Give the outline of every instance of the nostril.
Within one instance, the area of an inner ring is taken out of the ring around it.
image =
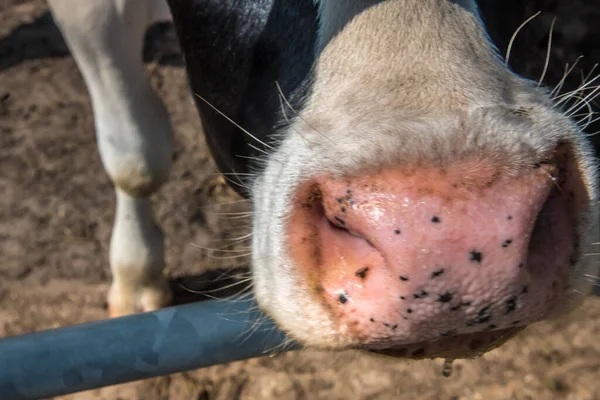
[[[336,185],[324,179],[324,183],[316,182],[307,183],[299,189],[294,200],[294,207],[288,222],[287,242],[298,272],[312,294],[321,301],[325,300],[332,305],[348,307],[352,304],[364,304],[365,299],[370,297],[364,291],[386,277],[381,273],[384,262],[380,252],[364,237],[363,232],[369,233],[369,227],[352,199],[342,184]]]
[[[355,230],[352,221],[348,221],[354,216],[352,212],[353,204],[345,204],[343,197],[337,198],[335,202],[331,201],[328,201],[328,195],[324,193],[323,195],[319,189],[320,196],[315,197],[315,202],[319,202],[315,209],[316,211],[322,213],[321,217],[327,220],[327,223],[334,232],[336,231],[341,234],[347,234],[357,238],[363,239],[368,241],[366,238]],[[335,204],[332,208],[331,204]]]
[[[333,225],[342,229],[347,229],[345,221],[341,217],[337,216],[334,216],[334,220],[333,221],[329,220]]]
[[[356,204],[352,197],[352,193],[348,190],[342,193],[334,192],[330,193],[324,189],[322,185],[313,181],[298,192],[298,197],[301,213],[295,215],[303,220],[301,225],[310,228],[314,237],[319,237],[320,246],[326,247],[331,245],[334,238],[343,241],[345,236],[348,237],[358,238],[369,243],[367,239],[355,229],[356,225],[356,216],[353,211]]]
[[[346,221],[342,218],[335,215],[332,219],[327,216],[325,212],[323,214],[323,218],[326,219],[327,223],[329,227],[332,231],[332,233],[340,235],[347,235],[359,238],[364,239],[363,237],[355,232],[351,231],[346,224]]]

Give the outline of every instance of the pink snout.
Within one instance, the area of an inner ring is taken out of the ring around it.
[[[447,166],[397,166],[362,175],[346,177],[321,176],[305,184],[298,190],[288,228],[289,251],[295,263],[297,278],[333,322],[342,342],[383,353],[416,358],[429,357],[461,357],[478,354],[496,346],[531,322],[543,319],[556,309],[568,289],[568,273],[576,255],[576,205],[584,200],[585,192],[569,167],[568,153],[560,153],[552,163],[536,164],[512,172],[488,160],[463,160]]]

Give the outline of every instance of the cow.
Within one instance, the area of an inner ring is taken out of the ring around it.
[[[360,349],[396,357],[452,359],[479,355],[502,344],[528,325],[571,310],[592,287],[586,276],[598,276],[599,263],[593,248],[599,241],[598,163],[587,138],[573,117],[591,97],[569,108],[551,91],[512,72],[491,43],[474,0],[173,0],[108,0],[94,1],[48,0],[53,16],[63,34],[91,95],[98,145],[103,164],[115,187],[117,202],[109,256],[113,280],[107,297],[111,317],[152,310],[168,305],[171,299],[164,274],[163,234],[153,218],[150,197],[167,180],[171,163],[172,129],[164,106],[152,89],[141,59],[143,36],[149,23],[172,19],[182,51],[191,92],[201,117],[206,141],[220,171],[236,183],[233,187],[252,204],[252,272],[254,295],[259,305],[286,333],[304,345],[330,349]]]

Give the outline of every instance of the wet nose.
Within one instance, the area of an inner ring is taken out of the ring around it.
[[[472,161],[466,160],[447,166],[392,167],[369,173],[350,177],[321,176],[304,184],[297,192],[287,230],[290,253],[313,298],[323,305],[340,329],[358,343],[375,347],[437,340],[441,337],[504,329],[522,325],[543,318],[556,300],[556,285],[564,283],[572,249],[568,240],[561,240],[553,231],[571,228],[561,195],[554,195],[556,167],[551,164],[536,164],[509,174],[497,164],[483,160]]]

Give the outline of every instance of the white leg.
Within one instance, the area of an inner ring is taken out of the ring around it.
[[[97,139],[103,165],[116,187],[117,206],[110,248],[110,264],[113,280],[108,298],[111,317],[156,309],[168,304],[171,298],[164,273],[164,242],[162,232],[155,222],[149,197],[168,177],[171,163],[172,131],[168,115],[161,101],[153,91],[142,61],[143,38],[148,24],[165,15],[164,3],[142,0],[48,0],[55,19],[85,80],[92,101]]]

